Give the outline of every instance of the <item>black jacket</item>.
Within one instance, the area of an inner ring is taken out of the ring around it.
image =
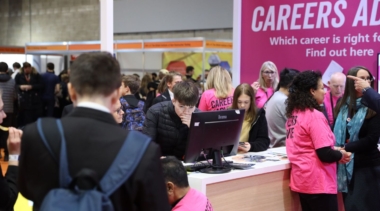
[[[167,101],[171,101],[170,95],[168,90],[165,90],[162,94],[158,96],[153,100],[153,104],[151,105],[154,105],[161,102]]]
[[[268,130],[267,121],[265,115],[265,110],[263,109],[259,109],[255,121],[251,124],[251,128],[249,134],[249,138],[248,142],[250,143],[251,147],[249,151],[252,152],[264,151],[268,149],[269,147],[270,141],[268,135]]]
[[[187,125],[183,124],[180,118],[175,112],[173,104],[171,101],[166,101],[154,105],[148,110],[144,124],[143,132],[153,138],[151,139],[159,144],[161,148],[162,155],[166,156],[169,155],[176,156],[177,158],[182,160],[185,153],[187,142],[188,133],[189,129]],[[195,112],[199,111],[197,108]]]
[[[3,211],[13,210],[13,207],[16,201],[18,195],[17,182],[18,170],[18,166],[9,166],[5,176],[5,178],[1,173],[0,178],[0,210]],[[0,167],[0,171],[2,174],[1,169],[1,164]]]
[[[36,73],[37,74],[30,74],[30,80],[28,81],[26,80],[25,75],[24,73],[20,73],[16,75],[15,80],[19,96],[20,109],[24,109],[29,110],[39,109],[42,107],[41,94],[41,93],[43,89],[43,85],[42,80],[40,74]],[[22,85],[31,85],[32,89],[25,91],[20,89],[21,84]]]
[[[117,125],[112,115],[108,113],[88,108],[77,107],[62,120],[65,135],[68,155],[69,170],[72,177],[84,167],[94,170],[100,179],[105,174],[123,144],[128,132]],[[153,211],[170,210],[161,167],[160,160],[161,153],[157,144],[151,142],[136,169],[128,180],[110,196],[110,198],[114,206],[115,211],[128,210],[137,211],[135,210]],[[21,152],[19,162],[19,189],[23,196],[34,202],[34,209],[38,210],[46,194],[51,190],[59,186],[58,165],[43,143],[38,132],[36,122],[26,126],[22,137]],[[55,140],[50,142],[53,152],[58,155],[60,149],[59,140],[54,139],[54,134],[45,133],[48,140]]]

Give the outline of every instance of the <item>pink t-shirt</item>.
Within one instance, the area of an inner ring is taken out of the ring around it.
[[[334,109],[336,105],[339,98],[340,97],[336,97],[332,95],[332,101],[333,105],[331,105],[331,100],[330,93],[332,92],[328,91],[325,95],[324,99],[324,103],[325,107],[328,117],[330,125],[333,125],[334,118],[333,117],[333,107]]]
[[[188,192],[176,205],[172,210],[173,211],[213,211],[212,205],[211,204],[205,195],[200,192],[196,190],[191,188]]]
[[[267,90],[265,93],[264,89],[260,88],[259,88],[256,93],[255,98],[256,104],[258,108],[262,108],[269,98],[273,95],[274,91],[273,88],[267,88]]]
[[[288,157],[291,164],[291,168],[290,189],[296,192],[311,194],[323,193],[330,194],[337,194],[337,182],[336,163],[323,163],[318,157],[315,150],[317,149],[329,146],[333,148],[335,142],[335,138],[323,113],[315,109],[312,111],[308,109],[305,111],[294,111],[291,117],[287,119],[286,126],[287,133],[286,144],[286,148]]]
[[[215,89],[210,89],[208,90],[207,90],[202,94],[198,108],[202,111],[209,111],[222,110],[226,110],[232,105],[233,99],[233,94],[234,90],[232,90],[227,98],[219,99],[215,96]]]

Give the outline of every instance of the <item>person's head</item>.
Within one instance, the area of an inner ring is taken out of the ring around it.
[[[122,91],[121,95],[123,96],[129,94],[134,94],[139,90],[140,86],[140,81],[136,76],[132,75],[126,75],[122,77]]]
[[[344,93],[343,94],[342,98],[337,104],[334,110],[336,115],[338,114],[342,106],[347,105],[348,105],[349,113],[354,114],[356,110],[356,101],[357,99],[362,97],[362,92],[360,91],[355,90],[354,80],[346,80]],[[366,68],[362,66],[357,66],[352,68],[348,71],[347,75],[355,76],[362,79],[366,80],[370,85],[372,87],[374,86],[374,82],[373,77],[369,70]],[[372,117],[370,116],[376,115],[374,111],[370,109],[368,109],[367,118]]]
[[[250,84],[244,83],[236,87],[233,97],[233,102],[231,108],[234,109],[245,109],[245,118],[246,120],[251,122],[252,121],[256,118],[256,113],[255,94],[253,89]]]
[[[273,88],[273,89],[277,88],[277,87],[279,80],[278,71],[276,66],[273,62],[269,61],[267,61],[263,63],[260,69],[259,77],[259,81],[260,87],[265,89],[268,88]]]
[[[152,73],[151,76],[153,81],[157,80],[157,74],[156,73]]]
[[[208,77],[206,83],[206,90],[214,88],[215,89],[216,97],[220,99],[228,97],[232,89],[232,82],[231,77],[228,71],[222,67],[220,66],[216,66],[211,69],[208,75]]]
[[[47,63],[47,69],[51,71],[54,71],[54,64],[52,63]]]
[[[295,77],[295,76],[299,74],[299,71],[294,69],[286,68],[280,72],[280,79],[279,83],[277,87],[277,91],[278,90],[281,88],[288,89]]]
[[[114,105],[114,107],[112,111],[112,114],[116,122],[119,124],[122,122],[123,118],[123,114],[124,114],[120,101],[117,101]]]
[[[211,68],[215,67],[220,65],[221,61],[218,55],[216,54],[211,54],[208,60],[208,62]]]
[[[150,74],[145,74],[142,79],[141,81],[141,85],[140,88],[143,89],[145,93],[148,93],[149,92],[148,85],[149,83],[153,82],[153,81]]]
[[[2,91],[0,88],[0,125],[3,121],[3,119],[5,119],[7,117],[5,111],[3,110],[4,108],[4,104],[2,98]]]
[[[187,66],[186,69],[186,74],[191,76],[192,74],[193,76],[194,71],[194,67],[192,66]]]
[[[292,84],[289,89],[289,95],[286,101],[287,105],[286,110],[286,116],[290,117],[295,110],[304,111],[307,109],[313,110],[314,109],[321,111],[321,104],[323,103],[325,92],[322,80],[321,81],[322,76],[319,71],[314,71],[308,70],[298,74],[294,79]]]
[[[157,88],[159,93],[163,93],[166,89],[168,89],[172,92],[173,92],[172,90],[175,84],[181,82],[182,80],[182,75],[180,73],[176,72],[172,72],[168,74],[160,81],[160,83]]]
[[[198,101],[199,97],[199,91],[197,87],[193,82],[189,81],[182,81],[174,85],[173,90],[174,97],[172,100],[177,115],[180,116],[193,113],[196,107],[197,106],[195,106]]]
[[[8,67],[7,63],[3,62],[0,62],[0,72],[5,73],[8,71]]]
[[[164,79],[162,78],[165,77],[168,73],[169,75],[169,71],[165,69],[162,69],[159,71],[158,80]]]
[[[133,76],[134,76],[139,79],[140,79],[140,75],[136,73],[134,73]]]
[[[91,100],[95,98],[102,98],[104,103],[106,104],[111,111],[113,105],[119,100],[119,88],[121,84],[120,69],[119,63],[109,52],[91,52],[81,54],[73,63],[70,69],[70,81],[68,85],[68,89],[70,94],[70,98],[75,102],[82,100],[82,99]]]
[[[337,72],[333,74],[332,74],[330,79],[328,82],[328,83],[330,90],[331,94],[336,97],[340,97],[343,95],[345,87],[346,80],[346,76],[341,72]]]
[[[12,64],[14,71],[16,69],[20,69],[21,67],[20,63],[16,62],[14,64],[13,62],[13,66]]]
[[[61,81],[65,83],[68,83],[69,81],[69,75],[65,73],[66,74],[62,74],[61,77]]]
[[[26,62],[23,63],[23,68],[22,69],[25,74],[31,74],[32,72],[32,67],[30,63]]]
[[[186,170],[182,163],[176,158],[173,156],[168,156],[166,157],[161,159],[162,168],[163,172],[163,176],[165,181],[168,197],[169,203],[170,204],[172,205],[186,194],[189,189],[189,184]]]

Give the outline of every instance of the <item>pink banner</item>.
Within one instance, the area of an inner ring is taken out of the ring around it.
[[[324,73],[324,78],[328,78],[333,73],[339,71],[347,72],[349,68],[359,65],[369,68],[374,76],[377,77],[377,55],[380,51],[380,0],[353,0],[321,1],[311,2],[296,0],[268,0],[262,1],[242,0],[241,43],[241,73],[240,77],[241,81],[251,83],[258,79],[259,71],[263,62],[269,60],[275,63],[279,71],[286,67],[302,70],[319,70]]]

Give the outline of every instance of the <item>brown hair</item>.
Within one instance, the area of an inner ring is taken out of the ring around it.
[[[140,86],[140,80],[134,75],[124,75],[126,76],[122,76],[122,82],[126,88],[126,86],[128,86],[130,90],[131,93],[134,94],[139,90]]]
[[[164,92],[168,87],[167,88],[167,83],[171,83],[173,80],[174,76],[180,76],[182,79],[182,75],[180,73],[176,72],[170,72],[170,73],[164,76],[160,82],[157,89],[158,93],[160,93],[160,94]]]
[[[256,119],[257,111],[255,100],[255,96],[253,88],[248,84],[247,83],[243,83],[236,87],[233,97],[233,102],[231,108],[234,109],[238,109],[238,98],[243,94],[244,94],[250,97],[250,106],[247,110],[245,114],[245,120],[251,123]]]

